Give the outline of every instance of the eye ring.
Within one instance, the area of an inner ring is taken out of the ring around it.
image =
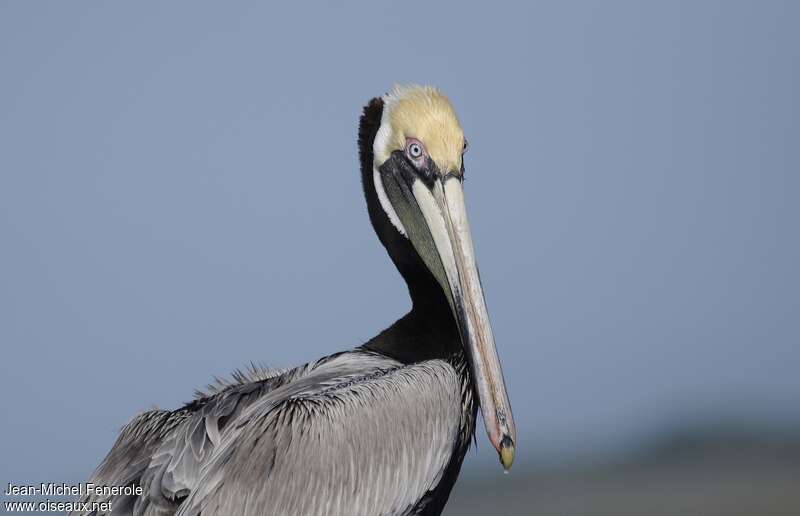
[[[462,154],[465,154],[469,149],[469,142],[465,137],[464,139],[463,147],[462,151]]]
[[[419,141],[413,138],[408,138],[406,146],[406,153],[409,158],[415,161],[422,159],[425,154],[425,150],[423,144]]]

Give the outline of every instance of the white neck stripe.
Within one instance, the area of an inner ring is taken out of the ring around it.
[[[408,238],[404,227],[386,194],[380,174],[377,168],[373,166],[373,180],[378,198],[381,206],[393,225],[404,237]]]

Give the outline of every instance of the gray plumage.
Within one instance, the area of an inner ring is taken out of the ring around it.
[[[296,515],[418,514],[424,511],[425,495],[436,487],[443,475],[457,447],[467,447],[475,421],[471,390],[465,370],[457,371],[452,364],[438,358],[407,365],[370,351],[358,350],[335,355],[277,375],[240,375],[233,384],[216,386],[215,391],[176,411],[153,410],[137,417],[126,426],[91,481],[101,485],[141,485],[145,492],[141,497],[120,496],[111,498],[113,515],[194,515],[263,514]],[[84,501],[101,501],[88,496]]]

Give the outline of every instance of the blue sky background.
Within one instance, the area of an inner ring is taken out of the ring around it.
[[[356,125],[361,106],[399,81],[440,85],[456,105],[472,147],[467,157],[467,200],[490,313],[520,433],[517,467],[622,447],[680,421],[726,418],[773,422],[797,422],[800,379],[799,173],[800,5],[796,2],[497,2],[297,3],[280,7],[256,2],[0,2],[0,388],[3,394],[0,482],[77,481],[89,475],[130,416],[154,406],[175,407],[191,398],[193,389],[252,360],[283,368],[363,343],[409,308],[405,288],[370,228],[357,173]],[[477,456],[467,459],[467,471],[485,470],[495,460],[481,428]]]

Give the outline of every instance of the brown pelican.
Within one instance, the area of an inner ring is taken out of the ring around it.
[[[412,311],[363,345],[290,370],[272,373],[255,369],[210,388],[178,410],[153,410],[135,417],[124,429],[90,481],[97,486],[128,486],[128,490],[98,490],[85,496],[83,502],[110,502],[114,515],[403,515],[440,514],[454,485],[474,431],[479,404],[489,438],[506,470],[512,466],[516,441],[515,428],[487,313],[465,209],[463,189],[465,137],[452,105],[444,95],[432,87],[398,87],[364,107],[359,129],[361,172],[369,215],[375,230],[409,288]],[[90,507],[84,513],[104,514],[107,509]]]

